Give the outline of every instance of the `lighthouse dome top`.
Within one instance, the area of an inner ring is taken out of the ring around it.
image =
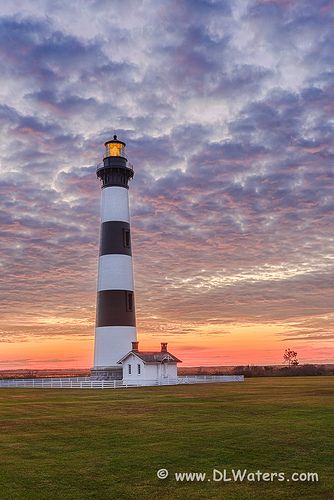
[[[117,135],[114,135],[112,140],[105,142],[105,158],[112,156],[113,157],[121,157],[126,158],[125,148],[126,144],[124,142],[117,139]]]

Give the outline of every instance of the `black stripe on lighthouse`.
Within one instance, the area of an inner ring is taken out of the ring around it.
[[[99,292],[98,291],[97,302],[97,310],[96,325],[97,327],[110,326],[136,326],[135,312],[134,299],[134,295],[133,291],[123,290],[104,290]]]
[[[129,223],[121,221],[109,221],[102,223],[101,227],[100,250],[100,255],[114,254],[118,254],[127,255],[131,256],[131,248],[130,225]]]

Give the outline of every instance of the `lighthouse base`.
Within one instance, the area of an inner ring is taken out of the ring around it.
[[[91,379],[94,380],[122,380],[123,376],[123,372],[122,367],[101,367],[99,368],[92,368],[91,371]]]

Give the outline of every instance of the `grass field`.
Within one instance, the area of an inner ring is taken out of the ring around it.
[[[243,384],[217,384],[111,390],[62,390],[0,389],[0,499],[140,499],[209,499],[213,498],[236,499],[333,499],[334,485],[333,463],[334,391],[334,377],[247,379]],[[294,472],[318,472],[320,482],[218,482],[206,480],[202,482],[176,482],[174,472],[206,472],[210,478],[214,468],[219,470],[244,469],[254,472],[285,472],[287,478]],[[169,477],[164,480],[157,478],[156,473],[159,468],[169,469]]]

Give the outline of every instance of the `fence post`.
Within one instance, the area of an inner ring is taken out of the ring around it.
[[[104,379],[102,379],[102,389],[104,389]]]

